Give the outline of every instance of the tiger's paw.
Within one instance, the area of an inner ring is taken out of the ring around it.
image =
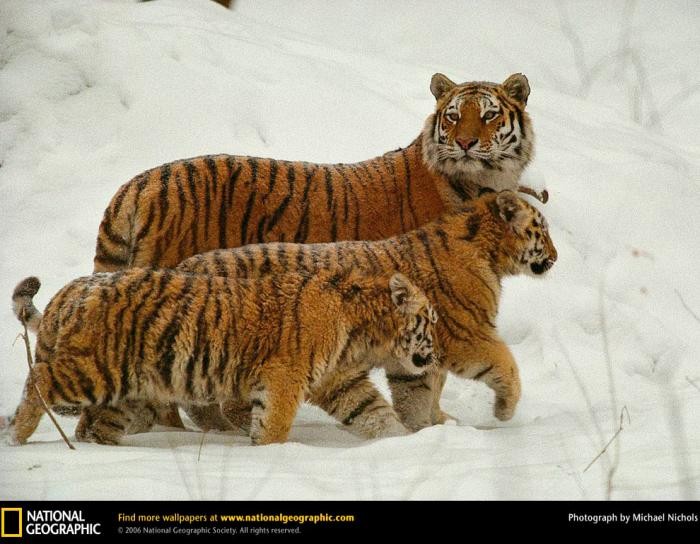
[[[513,416],[515,411],[515,406],[506,404],[506,402],[502,399],[497,399],[494,409],[494,413],[495,417],[501,421],[506,421],[511,420]]]
[[[14,432],[12,427],[7,427],[0,430],[0,443],[7,446],[18,446],[22,444],[17,440]]]
[[[404,436],[412,433],[410,430],[400,422],[394,414],[390,417],[373,418],[347,425],[343,425],[344,428],[360,438],[370,439],[394,437],[399,436]]]
[[[390,422],[382,431],[378,436],[384,438],[400,436],[405,436],[411,434],[411,431],[402,424],[397,420],[395,420]]]
[[[433,416],[433,424],[438,425],[438,424],[447,425],[457,425],[458,421],[455,417],[441,410],[440,410],[438,414]]]
[[[0,430],[4,430],[8,428],[10,424],[10,417],[8,416],[0,416]]]

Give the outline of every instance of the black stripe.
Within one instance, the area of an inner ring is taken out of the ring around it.
[[[51,390],[55,392],[59,399],[69,402],[75,402],[66,395],[66,391],[63,387],[61,383],[57,378],[55,374],[55,368],[52,364],[47,364],[48,369],[51,382]],[[34,379],[32,375],[30,375],[30,379]]]
[[[96,260],[102,263],[115,265],[118,266],[126,266],[128,262],[128,258],[125,258],[115,255],[106,249],[98,237],[96,248],[96,254],[95,256]]]
[[[312,180],[315,174],[315,170],[304,165],[303,168],[305,175],[305,184],[301,201],[303,206],[301,218],[294,237],[294,241],[297,243],[301,243],[305,241],[308,236],[308,227],[310,203],[308,197],[311,186]]]
[[[332,391],[330,395],[325,400],[324,404],[332,407],[329,413],[333,414],[337,409],[336,404],[338,399],[346,394],[355,388],[361,383],[367,379],[367,373],[362,373],[347,380]]]
[[[269,172],[269,181],[268,192],[264,199],[265,201],[269,195],[273,193],[276,182],[278,170],[278,164],[276,160],[270,159],[269,162],[270,167]]]
[[[389,248],[386,244],[382,244],[377,246],[382,252],[391,262],[393,269],[398,270],[401,268],[398,260],[394,257]]]
[[[449,281],[441,275],[439,268],[434,258],[430,241],[424,229],[418,229],[415,233],[415,235],[423,245],[425,253],[428,258],[435,277],[437,279],[440,290],[455,301],[464,311],[468,312],[477,323],[485,322],[493,327],[490,318],[482,308],[476,304],[470,301],[464,302],[457,292],[452,286]],[[471,270],[467,267],[465,271],[472,274]],[[482,316],[477,316],[478,312]]]
[[[419,223],[413,203],[412,194],[411,195],[412,189],[411,188],[412,184],[410,168],[410,164],[407,155],[406,150],[402,149],[401,153],[403,158],[405,169],[405,173],[406,195],[408,206],[413,220],[412,227],[415,227],[419,225]]]
[[[247,242],[247,232],[248,224],[254,203],[257,196],[257,193],[255,189],[253,189],[248,198],[241,225],[241,233],[240,244],[244,246]]]
[[[449,243],[448,242],[449,238],[446,232],[440,227],[436,227],[433,231],[440,241],[443,249],[446,253],[450,253]]]
[[[288,188],[288,193],[281,203],[273,213],[267,226],[267,232],[271,231],[281,218],[290,202],[295,189],[295,172],[292,165],[288,164],[287,176]]]
[[[157,279],[157,284],[147,292],[133,312],[133,321],[130,333],[129,344],[132,346],[133,352],[130,358],[137,377],[138,375],[138,370],[143,367],[145,343],[144,338],[148,333],[154,319],[161,309],[161,297],[164,291],[169,284],[172,273],[166,272],[160,272],[154,275]],[[149,302],[154,303],[147,306],[153,308],[140,323],[139,318],[142,308]],[[136,356],[136,350],[138,346],[138,360]]]
[[[412,382],[416,381],[421,380],[425,377],[423,374],[412,375],[394,374],[386,374],[387,381],[397,383],[401,382],[403,383],[408,382]]]
[[[257,197],[258,185],[258,159],[253,157],[248,157],[248,161],[251,171],[251,177],[249,186],[253,192],[247,204],[244,219],[244,224],[242,228],[242,233],[241,244],[245,244],[249,242],[247,235],[247,224],[250,218],[253,203]]]
[[[263,244],[259,248],[260,252],[262,255],[262,263],[259,267],[259,273],[262,277],[262,275],[267,275],[271,271],[272,265],[270,257],[269,250],[268,246]]]
[[[490,365],[490,366],[483,370],[477,374],[471,379],[476,380],[477,380],[484,376],[487,373],[493,368],[493,365]]]
[[[123,202],[132,185],[133,185],[133,181],[140,179],[137,176],[132,182],[128,182],[121,187],[115,197],[113,198],[112,203],[105,211],[105,218],[109,213],[110,218],[114,216],[119,215]]]
[[[462,201],[466,201],[471,199],[470,195],[464,186],[456,179],[452,177],[447,177],[447,180],[450,187]]]
[[[348,194],[354,194],[354,190],[351,183],[349,179],[346,175],[343,169],[344,165],[332,165],[343,181],[344,195],[344,222],[347,223],[349,214],[349,207]],[[356,196],[354,196],[354,197],[356,201]]]
[[[235,191],[238,178],[242,169],[240,164],[236,169],[231,172],[228,185],[228,198],[221,197],[221,204],[219,216],[219,247],[224,248],[228,247],[227,239],[228,223],[228,207],[231,205]]]
[[[376,178],[378,179],[386,199],[387,209],[391,209],[391,200],[390,195],[388,189],[386,185],[386,180],[381,171],[378,165],[376,160],[372,160],[367,163],[370,164],[374,170],[376,174]]]
[[[128,240],[119,234],[115,233],[112,229],[112,221],[105,218],[100,226],[101,230],[101,234],[105,237],[112,243],[116,245],[124,246],[128,247],[129,243]],[[99,238],[98,241],[99,244]]]
[[[177,298],[180,302],[180,306],[174,310],[174,315],[167,325],[156,343],[156,353],[160,356],[157,367],[162,379],[164,385],[169,388],[172,386],[171,379],[172,377],[173,365],[176,355],[175,339],[180,331],[181,322],[183,318],[187,316],[188,310],[192,300],[191,293],[193,281],[193,276],[187,275],[185,279],[185,284],[177,295]]]
[[[301,348],[301,340],[302,328],[300,325],[299,310],[300,312],[300,301],[304,290],[311,278],[310,276],[305,276],[302,281],[298,289],[293,302],[293,306],[294,326],[296,330],[296,344],[297,354]],[[303,255],[300,251],[297,260],[299,260],[299,255]]]
[[[78,367],[75,370],[78,376],[78,380],[82,393],[90,402],[93,406],[97,400],[94,393],[94,384],[90,378],[83,372]]]
[[[154,219],[155,211],[155,207],[152,201],[149,206],[149,210],[147,218],[145,223],[138,232],[136,236],[135,243],[138,244],[146,235],[150,234],[150,229]]]
[[[396,159],[397,153],[393,153],[391,159],[384,157],[385,165],[390,174],[394,188],[394,194],[396,195],[399,212],[399,216],[402,232],[406,232],[407,228],[406,227],[404,213],[404,191],[400,188],[396,170]]]
[[[198,248],[197,238],[197,227],[200,223],[199,210],[199,198],[197,194],[195,178],[196,176],[196,169],[192,161],[188,161],[185,163],[187,175],[187,186],[189,190],[189,200],[194,207],[193,216],[191,227],[191,239],[192,247],[196,252]],[[180,256],[185,256],[185,252],[181,250],[180,252]]]
[[[363,252],[366,257],[367,262],[371,265],[373,273],[379,272],[383,268],[377,256],[374,252],[372,248],[372,244],[368,242],[361,242],[361,248]]]
[[[377,400],[376,393],[369,397],[368,397],[358,404],[352,411],[342,422],[344,425],[348,425],[352,424],[354,420],[364,412],[368,406]]]
[[[169,182],[171,171],[171,165],[168,162],[160,167],[160,181],[161,185],[160,190],[160,207],[161,213],[159,219],[158,229],[161,230],[169,209],[169,199],[168,194]]]
[[[330,212],[333,206],[333,199],[334,195],[333,191],[332,174],[330,170],[327,166],[323,166],[324,175],[326,192],[326,198],[327,208]]]
[[[211,210],[213,197],[213,193],[215,193],[218,182],[218,173],[215,160],[212,156],[206,156],[203,160],[207,172],[206,179],[201,180],[204,185],[205,190],[204,215],[204,237],[207,242],[209,239],[209,229],[211,214]]]
[[[277,244],[273,247],[275,247],[277,260],[281,268],[286,269],[287,267],[288,258],[287,253],[286,246],[282,244]]]
[[[264,214],[259,220],[256,232],[257,232],[257,235],[253,242],[261,243],[264,241],[265,225],[268,218]]]
[[[196,364],[200,358],[200,353],[209,349],[209,332],[207,329],[205,318],[208,302],[212,297],[212,276],[207,276],[206,290],[197,319],[197,327],[193,344],[193,348],[190,354],[186,365],[185,374],[185,383],[187,391],[190,396],[194,397],[194,372]]]
[[[331,220],[331,226],[330,241],[337,241],[337,224],[336,207],[334,197],[332,174],[331,170],[326,166],[324,166],[327,200],[327,207],[329,211]]]

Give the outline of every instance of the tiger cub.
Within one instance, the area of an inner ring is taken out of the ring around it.
[[[140,421],[139,400],[206,404],[240,398],[252,408],[250,434],[254,445],[285,441],[299,404],[329,380],[337,382],[336,368],[340,359],[364,360],[368,355],[397,361],[408,375],[422,374],[434,364],[432,329],[437,317],[424,294],[399,272],[369,276],[357,272],[281,273],[248,280],[233,280],[170,271],[137,268],[115,273],[99,273],[72,281],[53,297],[42,316],[31,302],[40,285],[36,278],[27,278],[18,285],[13,296],[15,314],[37,333],[36,362],[26,382],[23,398],[10,422],[8,432],[13,443],[24,444],[37,427],[43,412],[35,385],[48,406],[79,406],[86,409],[77,433],[78,439],[116,445],[126,432],[151,423]],[[386,424],[396,423],[384,434],[406,434],[390,407],[376,391],[361,391],[348,418],[370,408],[376,420],[383,410]],[[358,384],[345,380],[348,393]],[[103,419],[90,423],[91,414]],[[109,406],[123,407],[110,412]]]
[[[343,242],[308,245],[281,243],[247,246],[238,249],[214,251],[188,259],[177,267],[181,271],[239,278],[259,278],[285,270],[308,273],[321,269],[336,270],[363,269],[377,275],[396,269],[409,276],[434,304],[440,316],[436,329],[440,353],[440,373],[410,374],[398,366],[386,365],[394,407],[403,423],[412,430],[443,422],[448,417],[439,409],[439,397],[448,371],[461,377],[482,381],[495,391],[495,417],[505,421],[513,416],[521,391],[518,369],[509,349],[497,334],[496,323],[502,277],[522,273],[539,277],[549,270],[557,259],[557,252],[549,233],[547,222],[538,210],[511,192],[487,193],[456,211],[407,234],[375,242]],[[221,421],[218,405],[208,409],[200,406],[186,409],[194,422],[203,427],[217,426]],[[246,420],[245,407],[232,407],[225,409],[227,419],[239,425]],[[324,408],[324,399],[317,401]]]

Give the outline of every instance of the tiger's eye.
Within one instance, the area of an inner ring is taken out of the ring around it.
[[[450,121],[454,123],[455,123],[459,120],[459,116],[457,113],[453,112],[446,114],[446,118]]]
[[[498,115],[496,112],[492,111],[488,112],[483,116],[483,118],[485,121],[489,121],[493,119]]]

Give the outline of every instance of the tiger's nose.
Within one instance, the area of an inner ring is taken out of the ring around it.
[[[464,150],[467,151],[473,147],[479,142],[479,138],[457,138],[456,141],[459,146]]]

